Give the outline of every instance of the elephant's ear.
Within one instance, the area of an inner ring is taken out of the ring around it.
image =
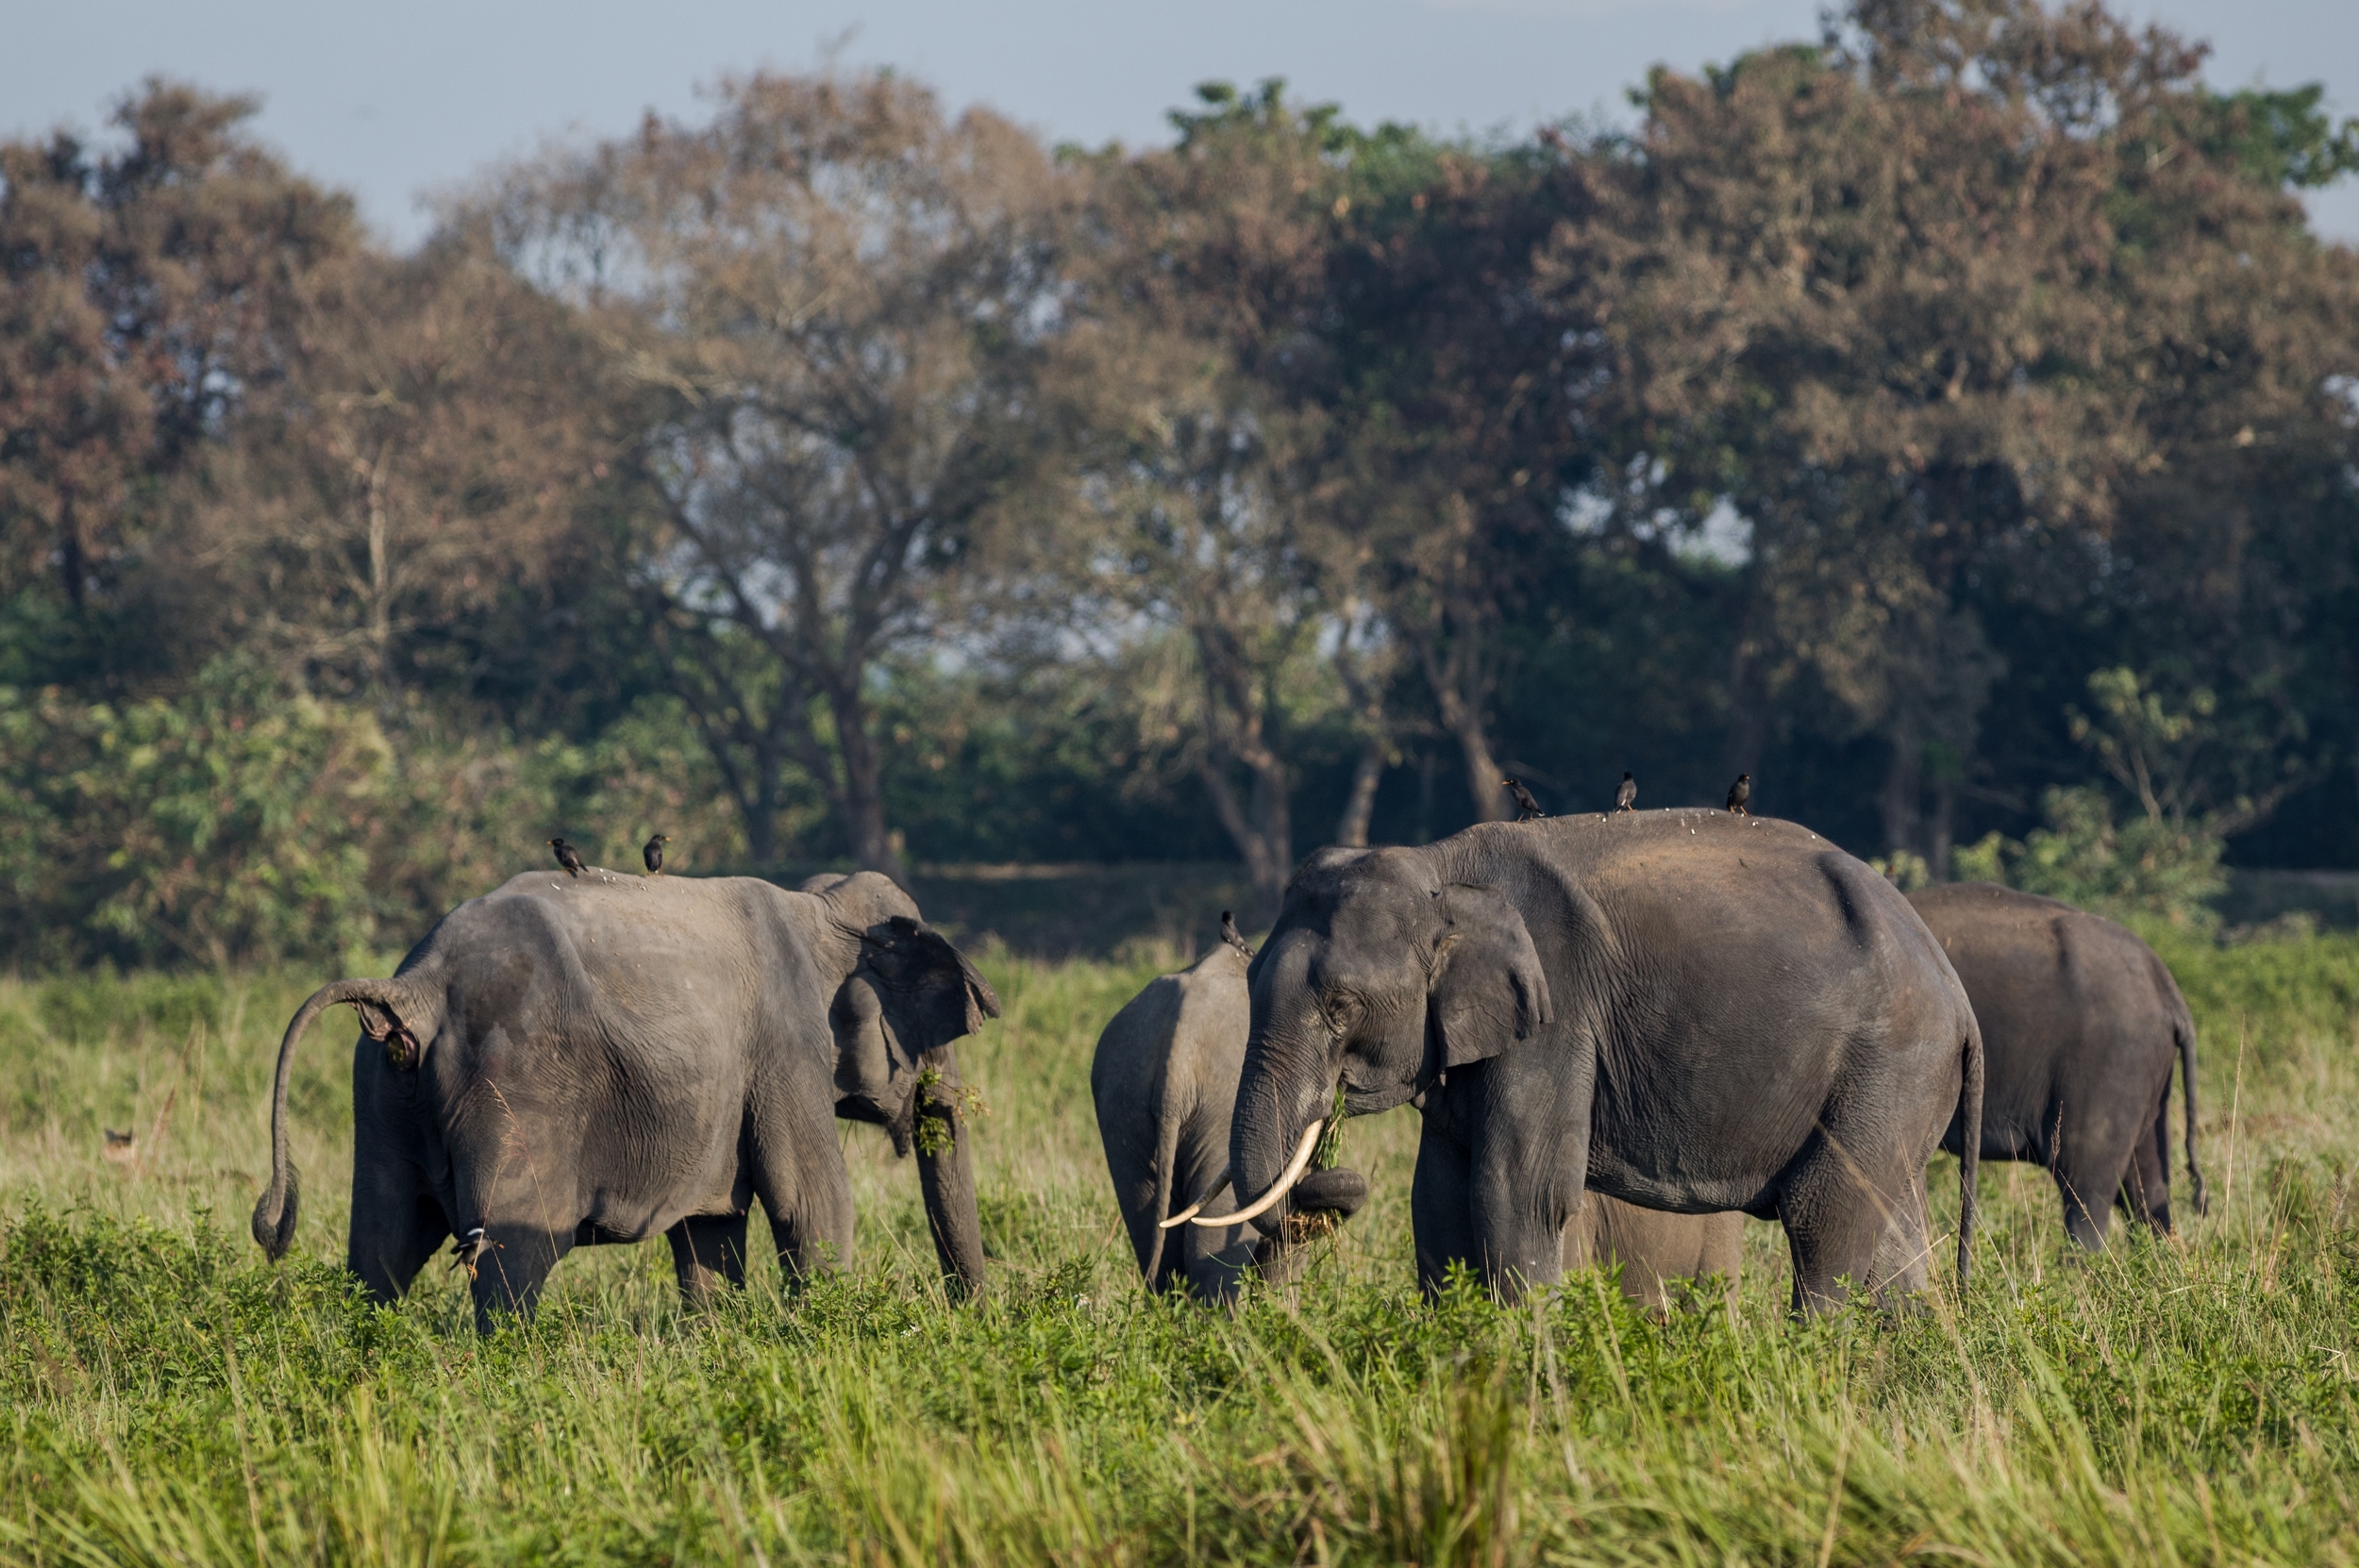
[[[1453,884],[1439,895],[1445,925],[1436,945],[1437,970],[1430,991],[1430,1015],[1439,1038],[1435,1065],[1444,1071],[1493,1057],[1553,1021],[1548,983],[1529,930],[1516,909],[1494,889]]]
[[[863,967],[871,974],[882,998],[889,1022],[903,1049],[912,1059],[979,1029],[985,1019],[1000,1016],[999,1000],[975,967],[942,935],[920,921],[895,915],[863,934]]]

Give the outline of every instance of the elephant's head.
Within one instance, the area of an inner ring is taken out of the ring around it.
[[[1494,888],[1441,881],[1430,857],[1403,850],[1327,850],[1307,861],[1288,889],[1279,920],[1250,969],[1250,1038],[1230,1132],[1234,1187],[1258,1226],[1275,1235],[1283,1219],[1282,1192],[1299,1176],[1340,1086],[1348,1111],[1372,1114],[1410,1099],[1449,1072],[1498,1054],[1552,1019],[1548,984],[1532,940],[1514,906]]]
[[[1001,1013],[997,998],[984,978],[947,939],[922,922],[911,898],[887,876],[864,871],[854,876],[815,877],[803,886],[825,902],[842,961],[827,1013],[834,1041],[837,1114],[886,1126],[900,1155],[916,1149],[929,1215],[945,1268],[972,1292],[982,1284],[982,1253],[969,1152],[962,1133],[965,1097],[951,1043]]]

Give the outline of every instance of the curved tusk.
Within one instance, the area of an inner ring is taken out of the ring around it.
[[[1225,1167],[1219,1176],[1205,1189],[1205,1196],[1193,1203],[1178,1213],[1159,1223],[1159,1229],[1171,1229],[1189,1220],[1201,1210],[1205,1203],[1213,1194],[1229,1184],[1231,1178],[1230,1170]]]
[[[1268,1192],[1253,1203],[1229,1215],[1213,1217],[1194,1216],[1191,1223],[1201,1226],[1223,1227],[1239,1224],[1255,1218],[1280,1201],[1299,1178],[1315,1150],[1324,1126],[1324,1121],[1313,1121],[1306,1130],[1293,1159]]]

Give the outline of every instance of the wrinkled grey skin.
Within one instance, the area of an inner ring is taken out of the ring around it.
[[[2184,1079],[2186,1155],[2191,1198],[2198,1215],[2208,1206],[2196,1160],[2196,1038],[2191,1013],[2167,967],[2140,938],[2121,926],[2058,901],[1983,882],[1934,886],[1909,898],[1949,957],[1976,1011],[1988,1060],[1980,1151],[1983,1159],[2035,1161],[2049,1166],[2060,1191],[2067,1229],[2081,1246],[2096,1251],[2105,1244],[2111,1202],[2134,1221],[2169,1232],[2170,1083],[2175,1058]],[[1953,1123],[1943,1146],[1956,1153],[1963,1135]]]
[[[950,1043],[999,1010],[990,988],[889,879],[876,874],[817,878],[797,892],[754,878],[644,877],[591,868],[578,878],[527,873],[448,913],[387,980],[338,980],[302,1005],[282,1042],[273,1098],[273,1179],[253,1214],[253,1234],[274,1260],[292,1244],[297,1215],[297,1180],[287,1152],[287,1095],[295,1046],[326,1007],[355,1005],[364,1032],[354,1052],[355,1154],[348,1266],[378,1302],[398,1298],[445,1239],[485,1230],[472,1289],[480,1328],[499,1311],[529,1311],[554,1264],[574,1246],[668,1236],[684,1293],[699,1300],[719,1281],[743,1282],[748,1207],[761,1200],[790,1278],[850,1260],[855,1222],[837,1115],[882,1124],[903,1152],[918,1145],[921,1184],[945,1272],[967,1293],[980,1289],[984,1271],[967,1138],[957,1134],[959,1079]]]
[[[1425,1116],[1412,1203],[1421,1281],[1430,1290],[1460,1261],[1504,1297],[1561,1276],[1561,1233],[1589,1188],[1650,1209],[1690,1214],[1734,1210],[1781,1221],[1789,1239],[1797,1310],[1822,1311],[1843,1301],[1845,1279],[1888,1299],[1924,1285],[1931,1262],[1924,1165],[1954,1113],[1972,1130],[1962,1170],[1961,1280],[1969,1263],[1982,1071],[1981,1039],[1962,987],[1922,923],[1895,889],[1856,859],[1792,823],[1688,809],[1481,826],[1422,849],[1322,850],[1298,871],[1251,973],[1250,1043],[1232,1122],[1231,1164],[1242,1195],[1266,1193],[1308,1124],[1327,1114],[1339,1080],[1355,1113],[1415,1101]],[[1283,1202],[1254,1222],[1267,1232],[1283,1223]]]
[[[1164,1230],[1158,1223],[1198,1200],[1212,1214],[1233,1210],[1236,1197],[1227,1178],[1230,1115],[1246,1052],[1249,1010],[1246,955],[1224,942],[1184,973],[1159,976],[1125,1006],[1102,1030],[1092,1063],[1091,1085],[1108,1167],[1143,1277],[1154,1293],[1185,1289],[1205,1304],[1230,1304],[1249,1269],[1277,1283],[1298,1274],[1301,1251],[1281,1233],[1263,1239],[1247,1225],[1215,1228],[1185,1224]],[[1364,1195],[1364,1183],[1354,1172],[1313,1172],[1296,1212],[1319,1209],[1347,1218]]]
[[[1207,1305],[1231,1303],[1248,1269],[1280,1284],[1297,1275],[1304,1250],[1280,1235],[1259,1238],[1250,1226],[1159,1228],[1158,1222],[1201,1198],[1214,1214],[1234,1209],[1237,1195],[1226,1177],[1230,1160],[1230,1118],[1246,1053],[1250,1016],[1246,956],[1222,944],[1186,972],[1157,977],[1111,1020],[1099,1037],[1092,1068],[1092,1091],[1115,1194],[1147,1288],[1158,1293],[1185,1289]],[[1666,1281],[1719,1275],[1733,1286],[1739,1274],[1743,1215],[1657,1214],[1594,1193],[1564,1232],[1564,1268],[1622,1264],[1621,1289],[1639,1305],[1660,1311],[1666,1304]],[[1348,1219],[1366,1190],[1354,1172],[1316,1172],[1288,1196],[1294,1213],[1325,1211]]]

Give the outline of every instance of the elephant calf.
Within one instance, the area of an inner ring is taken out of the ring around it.
[[[1219,1227],[1162,1224],[1186,1209],[1233,1208],[1229,1179],[1230,1119],[1244,1059],[1247,1028],[1246,950],[1225,941],[1190,969],[1153,980],[1103,1028],[1093,1059],[1091,1083],[1107,1164],[1143,1276],[1150,1291],[1187,1289],[1206,1303],[1231,1301],[1246,1271],[1258,1265],[1264,1278],[1286,1279],[1298,1265],[1298,1250],[1285,1231],[1259,1241],[1246,1222]],[[1347,1169],[1313,1173],[1296,1187],[1296,1209],[1347,1217],[1364,1200],[1365,1180]]]
[[[1264,1277],[1282,1281],[1298,1267],[1300,1252],[1284,1230],[1258,1241],[1248,1226],[1161,1225],[1191,1205],[1215,1213],[1235,1206],[1228,1176],[1231,1115],[1249,1034],[1248,951],[1224,942],[1186,972],[1158,977],[1120,1010],[1100,1034],[1093,1062],[1091,1085],[1109,1169],[1144,1279],[1153,1292],[1187,1289],[1206,1303],[1232,1300],[1246,1270],[1257,1267]],[[1564,1230],[1564,1263],[1569,1269],[1621,1262],[1623,1292],[1644,1308],[1663,1309],[1667,1280],[1718,1275],[1735,1282],[1741,1254],[1742,1214],[1683,1215],[1652,1212],[1594,1192]],[[1298,1179],[1289,1195],[1293,1209],[1347,1218],[1362,1205],[1367,1188],[1356,1172],[1330,1169]]]
[[[2134,932],[2066,904],[1984,882],[1929,887],[1909,898],[1951,961],[1980,1022],[1987,1059],[1980,1153],[1983,1159],[2039,1161],[2050,1169],[2061,1193],[2067,1228],[2076,1242],[2093,1251],[2105,1244],[2110,1203],[2160,1232],[2169,1232],[2169,1094],[2174,1054],[2184,1081],[2186,1163],[2195,1212],[2206,1209],[2204,1185],[2196,1162],[2196,1038],[2190,1011],[2167,967]],[[1962,1131],[1953,1120],[1942,1146],[1958,1153]]]
[[[378,1302],[398,1298],[446,1237],[459,1236],[481,1328],[500,1310],[528,1311],[555,1263],[575,1245],[669,1237],[683,1291],[694,1300],[720,1279],[742,1282],[748,1208],[760,1199],[790,1276],[850,1260],[855,1228],[848,1169],[833,1125],[839,1115],[883,1124],[903,1152],[915,1145],[926,1204],[945,1272],[968,1292],[982,1286],[982,1248],[952,1043],[999,1012],[992,989],[891,880],[874,873],[818,878],[794,892],[757,878],[646,878],[591,868],[579,877],[527,873],[448,913],[388,979],[344,979],[321,988],[297,1011],[281,1043],[272,1103],[272,1181],[254,1210],[253,1234],[274,1260],[293,1243],[299,1193],[288,1148],[287,1099],[294,1052],[309,1025],[329,1006],[354,1005],[364,1031],[354,1056],[355,1153],[347,1265]]]

